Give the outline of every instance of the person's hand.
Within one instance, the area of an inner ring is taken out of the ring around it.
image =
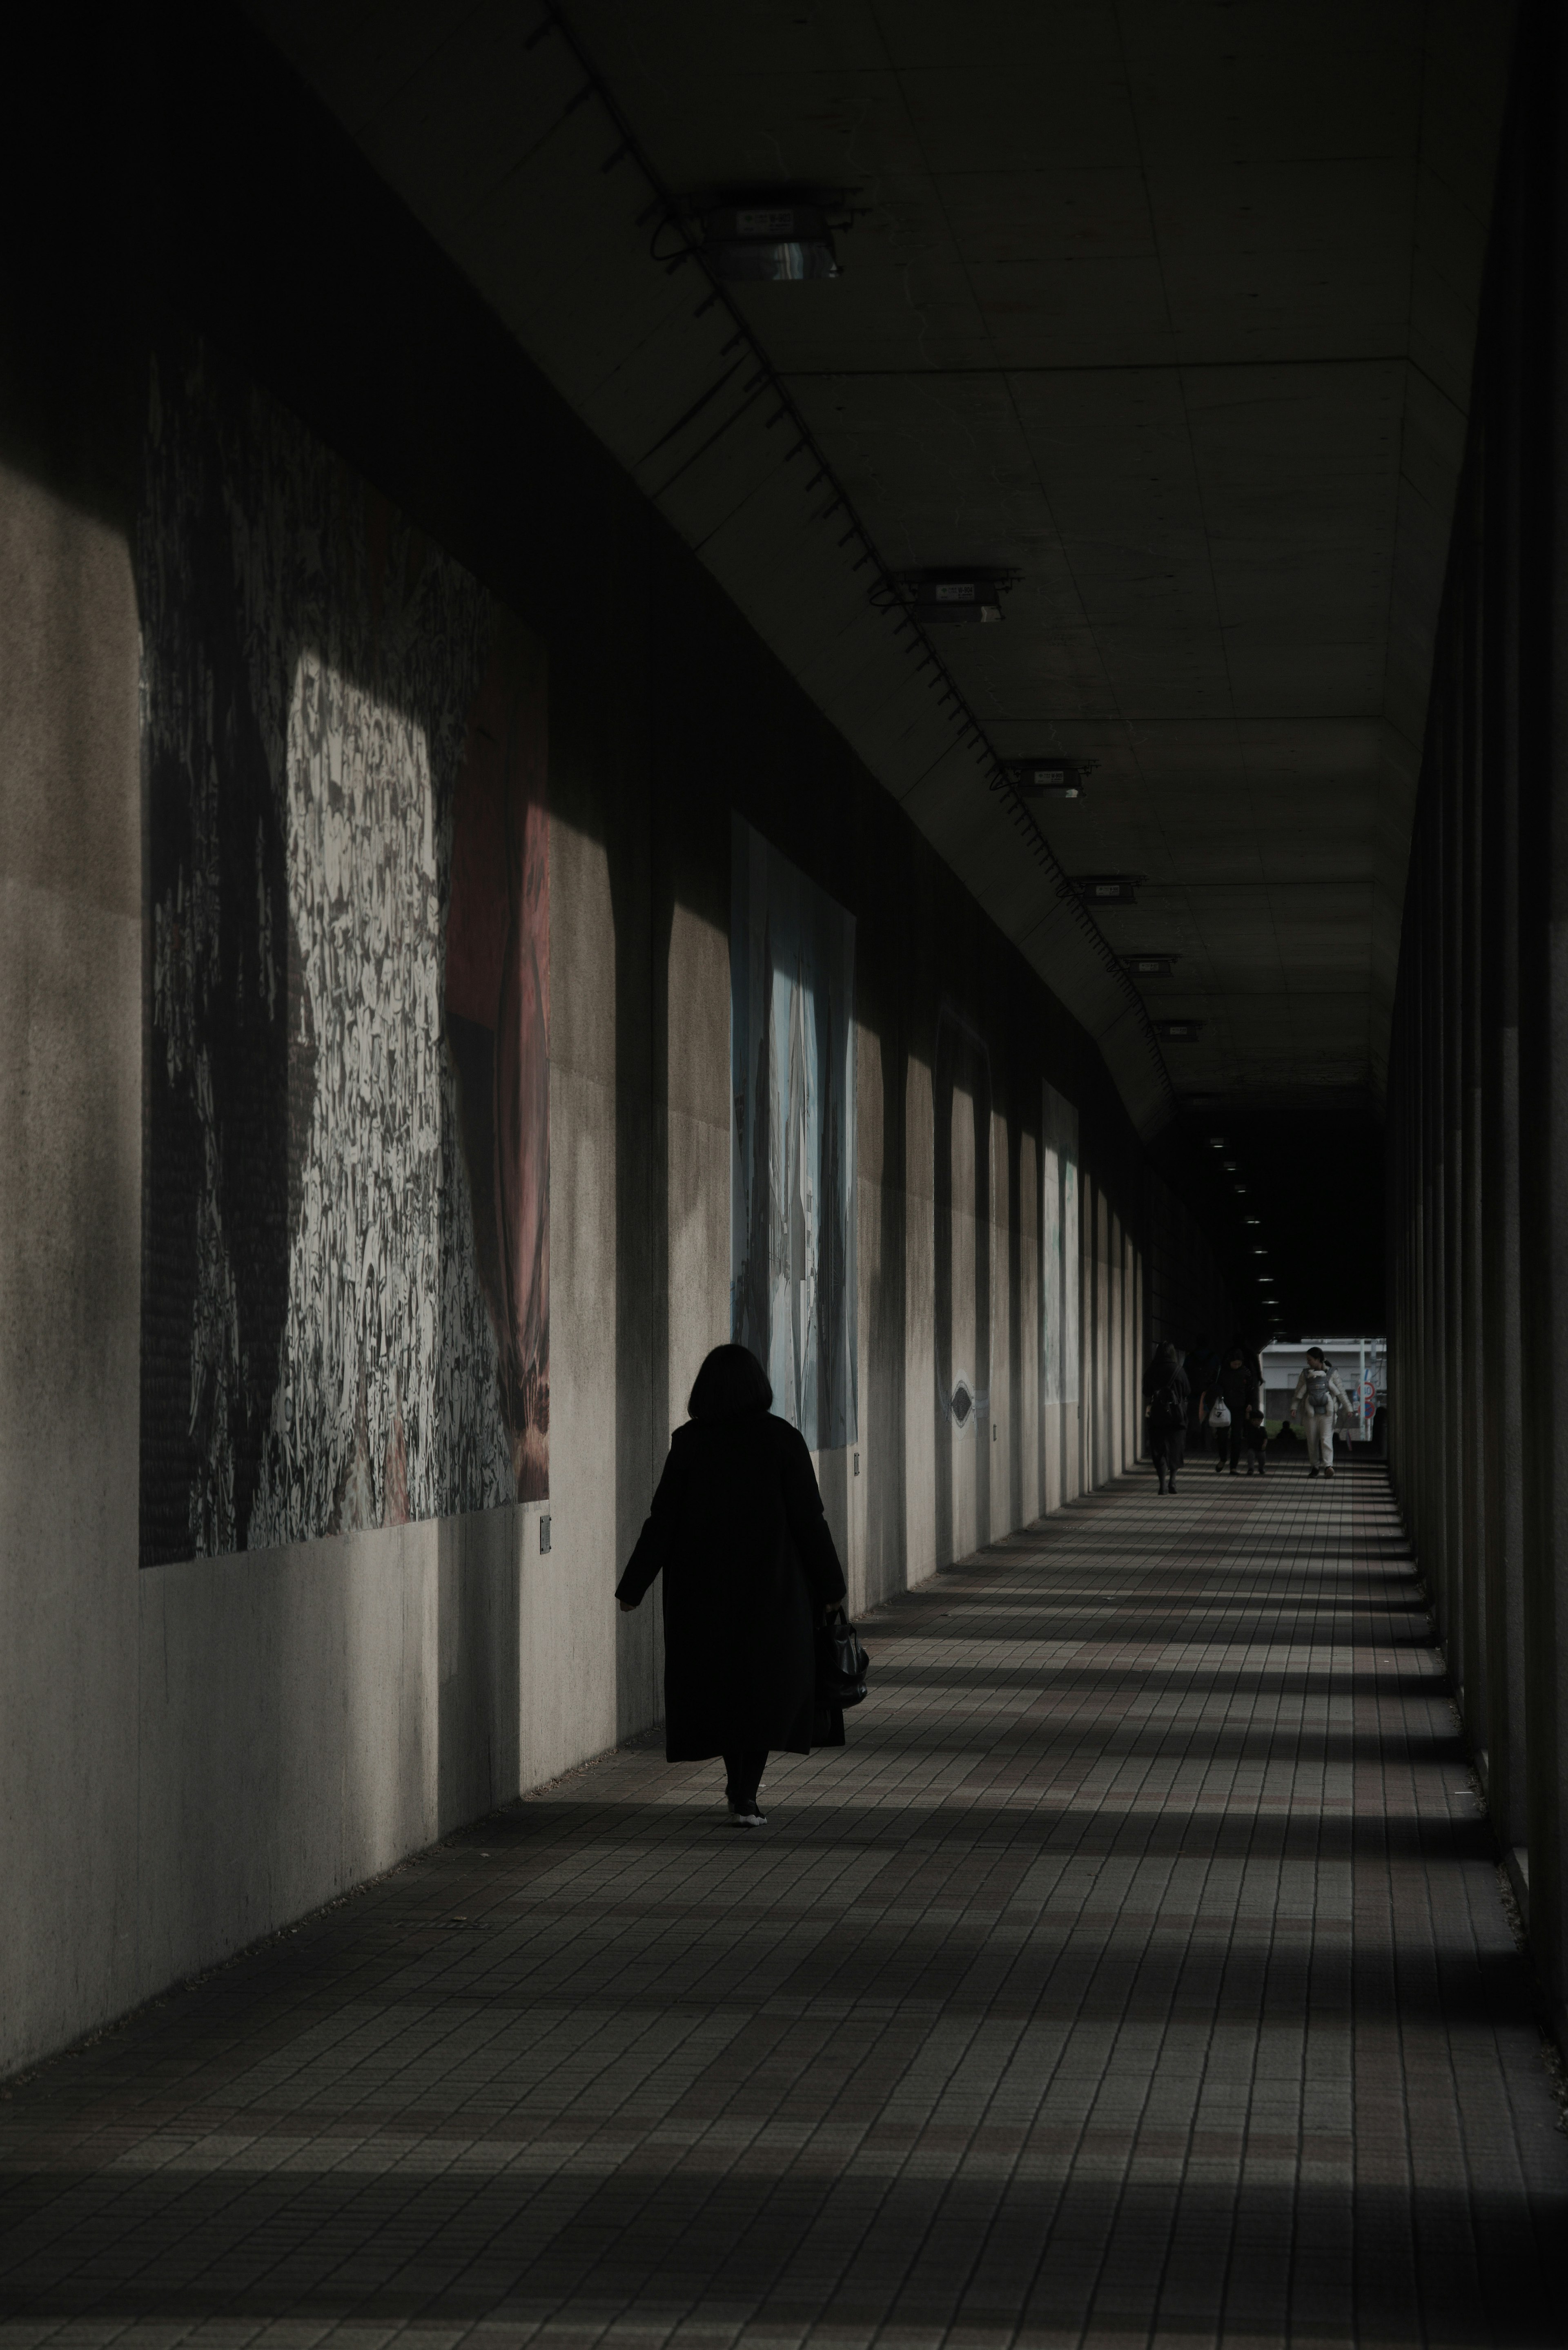
[[[620,1612],[634,1613],[639,1602],[623,1597],[618,1600],[618,1606]]]

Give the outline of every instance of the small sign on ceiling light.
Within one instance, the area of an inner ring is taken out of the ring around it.
[[[808,202],[754,200],[704,209],[701,215],[702,256],[716,277],[730,282],[784,282],[836,278],[839,272],[836,248],[824,207]]]
[[[1009,776],[1015,789],[1024,797],[1050,797],[1075,801],[1083,795],[1086,780],[1098,763],[1092,760],[1071,760],[1045,755],[1036,759],[1006,762]]]
[[[1002,617],[1001,598],[1017,581],[1017,573],[983,567],[926,570],[907,574],[897,582],[898,604],[923,626],[981,625],[1000,622]]]

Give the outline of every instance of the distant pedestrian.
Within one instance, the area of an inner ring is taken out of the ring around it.
[[[1303,1369],[1297,1378],[1292,1409],[1302,1422],[1306,1440],[1309,1478],[1315,1478],[1321,1472],[1331,1480],[1334,1476],[1333,1439],[1336,1417],[1341,1411],[1348,1413],[1349,1402],[1341,1383],[1321,1347],[1308,1347]]]
[[[766,1825],[757,1799],[768,1751],[810,1752],[815,1685],[815,1631],[845,1596],[846,1585],[805,1441],[793,1427],[770,1412],[774,1394],[763,1367],[746,1347],[718,1347],[704,1360],[689,1400],[689,1422],[676,1430],[652,1506],[616,1595],[623,1610],[635,1608],[662,1569],[665,1642],[666,1753],[671,1763],[723,1756],[731,1817],[748,1828]]]
[[[1194,1435],[1197,1447],[1201,1450],[1208,1411],[1213,1399],[1214,1388],[1220,1367],[1220,1360],[1206,1333],[1199,1333],[1187,1355],[1184,1367],[1194,1413]]]
[[[1246,1472],[1250,1477],[1255,1471],[1259,1475],[1265,1474],[1267,1434],[1266,1423],[1261,1408],[1256,1403],[1248,1405],[1242,1428],[1242,1440],[1246,1451]]]
[[[1243,1434],[1248,1409],[1258,1405],[1262,1385],[1262,1367],[1243,1341],[1238,1338],[1228,1347],[1216,1382],[1219,1400],[1222,1401],[1229,1415],[1229,1430],[1217,1431],[1216,1475],[1229,1467],[1230,1473],[1235,1476],[1243,1451]]]
[[[1183,1466],[1189,1398],[1189,1380],[1175,1346],[1168,1340],[1157,1347],[1143,1381],[1149,1455],[1157,1467],[1159,1493],[1174,1492],[1177,1471]]]

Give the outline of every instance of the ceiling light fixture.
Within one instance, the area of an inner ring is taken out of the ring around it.
[[[1082,796],[1087,777],[1099,764],[1093,760],[1066,760],[1045,754],[1037,759],[1006,762],[1007,771],[1015,789],[1025,797],[1049,797],[1073,801]]]
[[[1151,952],[1140,954],[1127,955],[1123,957],[1124,967],[1133,974],[1145,977],[1168,977],[1172,975],[1174,966],[1180,958],[1177,953]],[[1214,1147],[1223,1147],[1217,1142]]]
[[[1165,1042],[1196,1042],[1199,1040],[1204,1024],[1199,1019],[1158,1019],[1152,1024],[1157,1037]]]
[[[830,202],[820,193],[798,197],[788,191],[764,190],[723,194],[698,204],[701,257],[716,278],[727,282],[795,282],[836,278],[840,273],[828,213]]]
[[[1081,898],[1092,903],[1133,905],[1137,903],[1137,889],[1146,878],[1140,874],[1092,874],[1073,877],[1073,887]]]
[[[935,569],[905,575],[898,583],[902,599],[914,619],[924,627],[999,623],[1002,618],[1001,597],[1018,580],[1017,573],[978,567],[966,568]]]

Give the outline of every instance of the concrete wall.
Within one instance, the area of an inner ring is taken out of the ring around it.
[[[818,1467],[857,1606],[884,1597],[1123,1468],[1137,1452],[1141,1158],[1098,1055],[690,559],[321,119],[264,61],[168,132],[134,255],[101,235],[99,211],[34,222],[36,268],[10,282],[0,408],[0,1714],[6,1798],[0,1824],[0,2069],[23,2064],[654,1720],[660,1711],[657,1610],[619,1617],[610,1597],[701,1354],[729,1333],[729,823],[736,806],[857,918],[859,1429]],[[137,1533],[144,921],[135,597],[130,536],[151,349],[171,326],[193,330],[279,398],[530,622],[551,658],[552,1389],[550,1503],[140,1571]],[[1081,1400],[1041,1403],[1041,1101],[1046,1076],[1080,1116]],[[989,1400],[967,1430],[942,1417],[938,1378],[960,1360]],[[288,188],[259,188],[246,154],[289,154]],[[93,328],[52,331],[65,283]],[[971,1041],[944,1058],[944,1021]]]

